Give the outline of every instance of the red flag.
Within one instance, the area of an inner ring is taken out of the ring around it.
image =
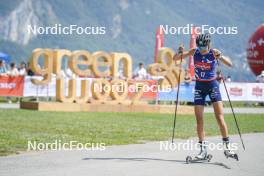
[[[158,61],[158,50],[163,47],[164,47],[164,34],[160,26],[157,28],[156,35],[156,40],[155,51],[154,62],[157,63]]]
[[[196,27],[192,27],[192,30],[190,42],[190,48],[195,48],[196,46],[197,29]],[[189,59],[189,71],[191,75],[192,78],[194,78],[194,73],[195,75],[194,70],[194,65],[193,56],[190,56]]]

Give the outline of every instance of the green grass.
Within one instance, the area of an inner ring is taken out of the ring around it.
[[[43,112],[24,110],[6,110],[2,109],[0,112],[0,155],[6,155],[27,150],[27,140],[41,142],[53,142],[56,140],[60,140],[63,142],[68,142],[72,140],[84,143],[90,142],[91,143],[106,143],[106,145],[120,144],[141,143],[142,141],[161,140],[166,140],[170,138],[172,130],[173,115],[169,114],[130,113],[89,113],[81,112],[77,113],[55,112]],[[243,133],[258,132],[264,132],[264,120],[263,115],[238,115],[240,127]],[[191,115],[180,115],[177,120],[176,138],[187,138],[196,135],[195,128],[195,118]],[[219,133],[217,125],[213,115],[211,114],[206,114],[205,117],[207,135],[218,135]],[[233,134],[237,133],[233,118],[231,115],[226,115],[226,120],[228,124],[230,133]]]

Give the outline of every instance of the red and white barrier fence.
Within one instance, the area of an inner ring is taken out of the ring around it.
[[[264,83],[244,83],[232,82],[230,83],[226,83],[227,89],[231,100],[234,101],[251,101],[264,102]],[[220,87],[220,92],[221,90],[223,100],[228,100],[223,84],[221,84]]]

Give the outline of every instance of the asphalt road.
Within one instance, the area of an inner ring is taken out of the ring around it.
[[[238,108],[234,107],[234,111],[237,115],[237,113],[240,114],[264,114],[264,107],[262,108],[258,108],[244,107],[240,107]],[[205,113],[214,113],[214,111],[212,107],[205,107]],[[224,113],[227,114],[231,114],[232,112],[231,108],[227,107],[224,108]]]
[[[239,144],[239,149],[238,151],[240,162],[233,159],[226,159],[222,151],[215,150],[210,152],[213,156],[212,162],[206,162],[187,164],[185,162],[185,157],[190,154],[195,154],[197,151],[174,151],[160,150],[160,142],[152,142],[143,144],[139,144],[107,147],[104,151],[87,151],[83,150],[79,151],[75,150],[71,151],[54,151],[28,152],[21,154],[4,157],[0,157],[0,175],[3,176],[62,176],[93,176],[91,175],[100,176],[158,176],[162,175],[171,176],[179,175],[190,176],[224,176],[229,175],[242,176],[263,176],[264,172],[264,133],[243,135],[246,147],[246,151],[243,150],[239,142],[238,136],[232,136],[232,141]],[[215,143],[222,141],[217,137],[209,137],[208,141]],[[187,140],[177,140],[176,143],[183,142]]]

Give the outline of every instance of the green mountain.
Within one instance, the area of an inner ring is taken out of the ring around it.
[[[249,69],[246,59],[246,48],[248,39],[258,26],[263,23],[264,10],[263,12],[264,1],[258,0],[254,0],[248,1],[244,0],[236,1],[224,0],[220,1],[198,0],[187,0],[183,1],[169,0],[154,1],[146,0],[141,1],[133,0],[106,0],[102,1],[94,0],[77,0],[73,1],[69,0],[21,0],[23,1],[15,0],[10,1],[6,0],[0,0],[0,51],[10,54],[12,59],[18,62],[22,60],[27,61],[33,49],[38,47],[47,48],[64,48],[72,50],[83,49],[93,52],[99,50],[123,52],[129,53],[134,58],[134,65],[141,61],[148,64],[153,62],[155,42],[155,34],[156,30],[159,25],[166,25],[174,27],[185,26],[188,24],[193,24],[197,26],[206,25],[217,27],[218,26],[235,26],[238,30],[238,34],[234,35],[213,35],[213,46],[220,49],[224,54],[230,56],[234,63],[234,69],[224,69],[224,72],[232,76],[233,80],[246,81],[253,81],[255,78]],[[52,26],[59,23],[63,26],[76,25],[84,27],[87,26],[98,26],[105,27],[106,34],[102,35],[34,35],[28,32],[28,25],[35,26]],[[176,35],[165,35],[165,46],[175,49],[181,43],[189,46],[190,35]]]

